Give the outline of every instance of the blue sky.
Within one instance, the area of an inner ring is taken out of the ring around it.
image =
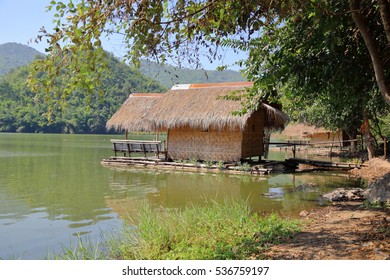
[[[33,41],[39,33],[40,28],[43,26],[50,31],[52,27],[53,13],[46,12],[46,8],[49,4],[51,0],[0,0],[0,44],[11,42],[21,43],[29,46],[43,53],[47,45],[43,42],[37,44]],[[120,38],[112,38],[111,40],[103,42],[103,47],[108,51],[119,57],[125,52]],[[230,63],[244,56],[243,54],[239,55],[235,54],[232,52],[227,52],[226,54],[224,63]],[[214,69],[222,63],[217,63],[209,64],[205,58],[203,64],[206,69]],[[237,70],[237,66],[232,68],[233,69]]]
[[[43,44],[30,43],[29,41],[37,36],[40,28],[43,26],[51,26],[52,19],[52,15],[45,12],[46,8],[45,8],[50,2],[50,0],[0,0],[0,44],[11,42],[16,42],[31,46],[41,52],[43,52],[46,46]]]
[[[53,26],[52,21],[54,12],[46,12],[46,7],[50,4],[51,0],[0,0],[0,45],[9,42],[14,42],[28,45],[41,52],[44,53],[47,46],[44,42],[38,44],[33,41],[39,33],[40,28],[44,26],[47,30],[51,30]],[[108,42],[104,42],[105,49],[119,56],[123,50],[121,42],[114,38]]]

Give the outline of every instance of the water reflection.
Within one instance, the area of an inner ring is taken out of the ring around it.
[[[111,168],[113,173],[110,184],[113,196],[106,198],[106,203],[116,212],[129,214],[128,208],[133,215],[142,203],[155,207],[172,208],[180,208],[190,205],[204,204],[206,200],[222,201],[228,199],[247,200],[252,210],[258,212],[278,212],[287,215],[295,215],[301,211],[310,209],[318,206],[318,198],[320,194],[337,187],[355,187],[361,184],[360,180],[347,179],[342,173],[329,172],[311,173],[280,174],[271,176],[259,176],[206,173],[202,174],[182,171],[160,171],[143,168]]]
[[[205,173],[205,174],[166,170],[155,170],[140,168],[107,168],[100,165],[100,160],[111,154],[110,135],[53,135],[31,134],[0,134],[0,259],[43,259],[49,254],[58,253],[71,243],[76,244],[79,235],[97,243],[102,240],[102,233],[109,233],[118,230],[123,222],[122,218],[135,217],[140,208],[147,204],[157,208],[181,208],[190,205],[204,204],[206,200],[222,201],[226,199],[246,199],[253,211],[266,212],[276,211],[285,215],[295,214],[304,209],[308,210],[318,205],[318,195],[337,186],[354,186],[361,183],[333,172],[298,174],[282,174],[270,176],[253,176]],[[276,193],[278,196],[266,196],[267,193]]]

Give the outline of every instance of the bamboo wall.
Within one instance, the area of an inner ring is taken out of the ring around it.
[[[329,132],[315,133],[311,135],[310,136],[310,143],[328,142],[331,141],[341,141],[343,140],[343,136],[341,131],[337,132]]]
[[[260,156],[263,154],[264,120],[264,111],[262,110],[253,115],[248,121],[246,128],[243,132],[238,129],[233,130],[224,129],[222,132],[212,128],[206,131],[186,127],[175,129],[168,130],[168,157],[177,160],[186,160],[190,159],[213,161],[238,161],[243,158],[249,157]]]
[[[241,150],[241,141],[242,135],[240,131],[218,131],[210,129],[209,131],[204,131],[188,128],[183,129],[177,129],[169,130],[168,135],[168,158],[184,160],[190,159],[205,160],[220,161],[218,160],[229,161],[240,160]]]
[[[246,127],[243,133],[242,144],[241,158],[254,157],[263,155],[264,151],[264,142],[263,140],[264,136],[265,110],[259,110],[252,115],[249,119]]]

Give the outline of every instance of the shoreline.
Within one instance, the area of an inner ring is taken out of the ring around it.
[[[264,253],[265,258],[277,260],[390,260],[390,209],[382,210],[364,208],[362,202],[342,202],[327,206],[321,207],[314,209],[306,216],[301,218],[304,224],[302,231],[284,243],[272,246]]]
[[[264,252],[264,256],[268,259],[287,260],[390,260],[390,206],[385,204],[384,208],[375,207],[369,204],[365,201],[345,201],[341,202],[333,202],[332,205],[318,207],[301,216],[304,226],[303,230],[285,243],[272,246]],[[387,184],[383,177],[390,173],[390,163],[386,160],[375,158],[367,162],[368,166],[358,170],[356,169],[349,171],[352,175],[368,180],[370,184],[383,181],[383,184]]]

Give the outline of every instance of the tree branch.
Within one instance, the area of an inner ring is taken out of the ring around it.
[[[369,52],[374,70],[376,81],[382,95],[389,106],[390,104],[390,89],[386,79],[383,60],[380,55],[379,46],[376,41],[372,33],[368,27],[368,25],[360,10],[360,0],[350,0],[350,8],[352,12],[352,17],[362,36],[366,46]]]
[[[388,1],[386,0],[378,0],[378,3],[381,16],[385,32],[388,41],[390,44],[390,5]]]

